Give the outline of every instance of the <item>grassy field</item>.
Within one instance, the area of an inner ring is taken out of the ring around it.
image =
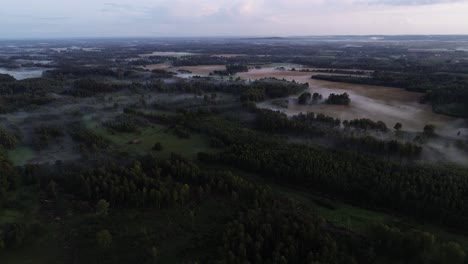
[[[14,164],[18,166],[25,165],[29,160],[33,159],[36,155],[36,153],[32,148],[23,146],[8,151],[8,157]]]
[[[125,152],[134,155],[143,155],[151,153],[152,154],[162,158],[169,157],[171,153],[177,153],[185,157],[190,158],[195,157],[198,152],[206,152],[215,151],[209,145],[209,139],[205,136],[198,134],[191,134],[191,137],[187,139],[180,138],[168,131],[166,126],[152,124],[150,127],[142,129],[137,133],[116,133],[112,134],[108,129],[98,122],[94,121],[88,121],[86,124],[87,128],[92,130],[96,133],[110,140],[114,145],[118,151]],[[156,142],[160,142],[163,148],[162,151],[151,151]],[[141,143],[135,144],[130,144],[128,143],[134,140],[137,140]]]

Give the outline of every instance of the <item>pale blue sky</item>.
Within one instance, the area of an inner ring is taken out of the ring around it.
[[[468,34],[468,1],[460,0],[273,0],[103,0],[2,0],[0,12],[0,38],[92,37],[173,36],[279,36],[312,35],[368,34]]]

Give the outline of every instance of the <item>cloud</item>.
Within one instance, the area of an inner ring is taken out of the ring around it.
[[[47,21],[61,21],[71,19],[71,17],[69,16],[61,16],[57,17],[32,17],[32,19]]]
[[[467,0],[372,0],[368,1],[369,4],[380,5],[386,5],[405,6],[410,6],[427,5],[444,4],[451,3],[464,2]]]
[[[149,9],[150,7],[151,6],[141,5],[137,5],[129,3],[129,4],[106,3],[104,3],[101,9],[99,9],[99,11],[104,12],[114,12],[131,11],[135,11],[140,10],[140,11]]]
[[[312,0],[111,0],[86,0],[74,1],[52,0],[16,0],[4,2],[0,11],[0,24],[9,26],[0,27],[0,37],[11,36],[29,36],[36,32],[51,32],[50,36],[179,36],[276,35],[284,36],[293,35],[334,34],[410,34],[421,33],[468,34],[468,0]]]

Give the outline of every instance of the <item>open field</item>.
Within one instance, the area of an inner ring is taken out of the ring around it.
[[[145,54],[140,54],[139,56],[143,58],[154,56],[171,57],[179,57],[195,55],[195,53],[187,52],[151,52],[153,53]]]
[[[188,158],[194,158],[198,152],[209,151],[213,151],[209,146],[208,137],[197,134],[191,134],[191,137],[187,139],[182,139],[171,133],[171,132],[166,126],[152,124],[151,127],[143,129],[138,133],[118,133],[112,134],[104,127],[100,123],[93,121],[87,122],[87,128],[92,130],[99,135],[103,136],[111,141],[116,149],[116,151],[125,152],[135,155],[139,155],[152,154],[158,157],[165,158],[169,157],[171,153],[176,153]],[[161,142],[163,147],[163,151],[153,151],[152,149],[155,143]],[[130,144],[128,143],[134,140],[140,141],[138,144]]]
[[[215,54],[210,56],[213,57],[226,58],[230,58],[241,57],[246,56],[246,54]]]
[[[162,69],[167,69],[171,67],[171,65],[163,63],[159,64],[155,64],[147,65],[143,67],[145,69],[152,70],[159,69],[157,70]]]
[[[464,137],[468,138],[468,122],[464,119],[456,118],[434,113],[430,106],[421,104],[418,102],[422,94],[408,91],[398,88],[385,87],[339,83],[310,79],[313,73],[293,71],[281,71],[274,68],[264,68],[262,69],[253,69],[246,73],[238,73],[241,78],[253,80],[272,77],[309,84],[309,92],[322,94],[325,98],[332,93],[342,93],[346,92],[350,95],[351,103],[349,106],[342,106],[322,104],[300,105],[297,104],[297,96],[292,96],[288,98],[289,104],[287,109],[272,104],[271,101],[260,103],[258,107],[279,110],[290,115],[309,112],[321,113],[345,120],[349,120],[359,118],[367,118],[384,121],[388,126],[392,126],[397,122],[402,123],[404,129],[410,131],[422,131],[423,127],[428,124],[434,124],[437,128],[438,133],[450,137],[457,137],[459,130]]]
[[[27,163],[37,155],[35,151],[30,147],[18,147],[18,148],[8,151],[8,155],[14,164],[19,166],[27,164]]]
[[[192,72],[191,76],[192,75],[208,76],[209,74],[210,73],[216,70],[225,70],[225,66],[223,65],[202,65],[198,66],[187,66],[175,67],[168,70],[175,72],[177,72],[179,70],[187,70]]]

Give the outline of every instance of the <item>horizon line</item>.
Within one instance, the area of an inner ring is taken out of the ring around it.
[[[262,39],[275,38],[279,39],[300,38],[329,37],[391,37],[406,36],[433,37],[464,36],[468,37],[468,33],[463,33],[459,34],[334,34],[300,35],[291,35],[287,36],[275,35],[230,35],[224,36],[220,35],[216,36],[203,35],[195,36],[75,36],[53,37],[0,37],[0,41],[23,40],[66,40],[89,39],[159,39],[187,39],[206,38],[210,38],[245,39],[264,38]]]

